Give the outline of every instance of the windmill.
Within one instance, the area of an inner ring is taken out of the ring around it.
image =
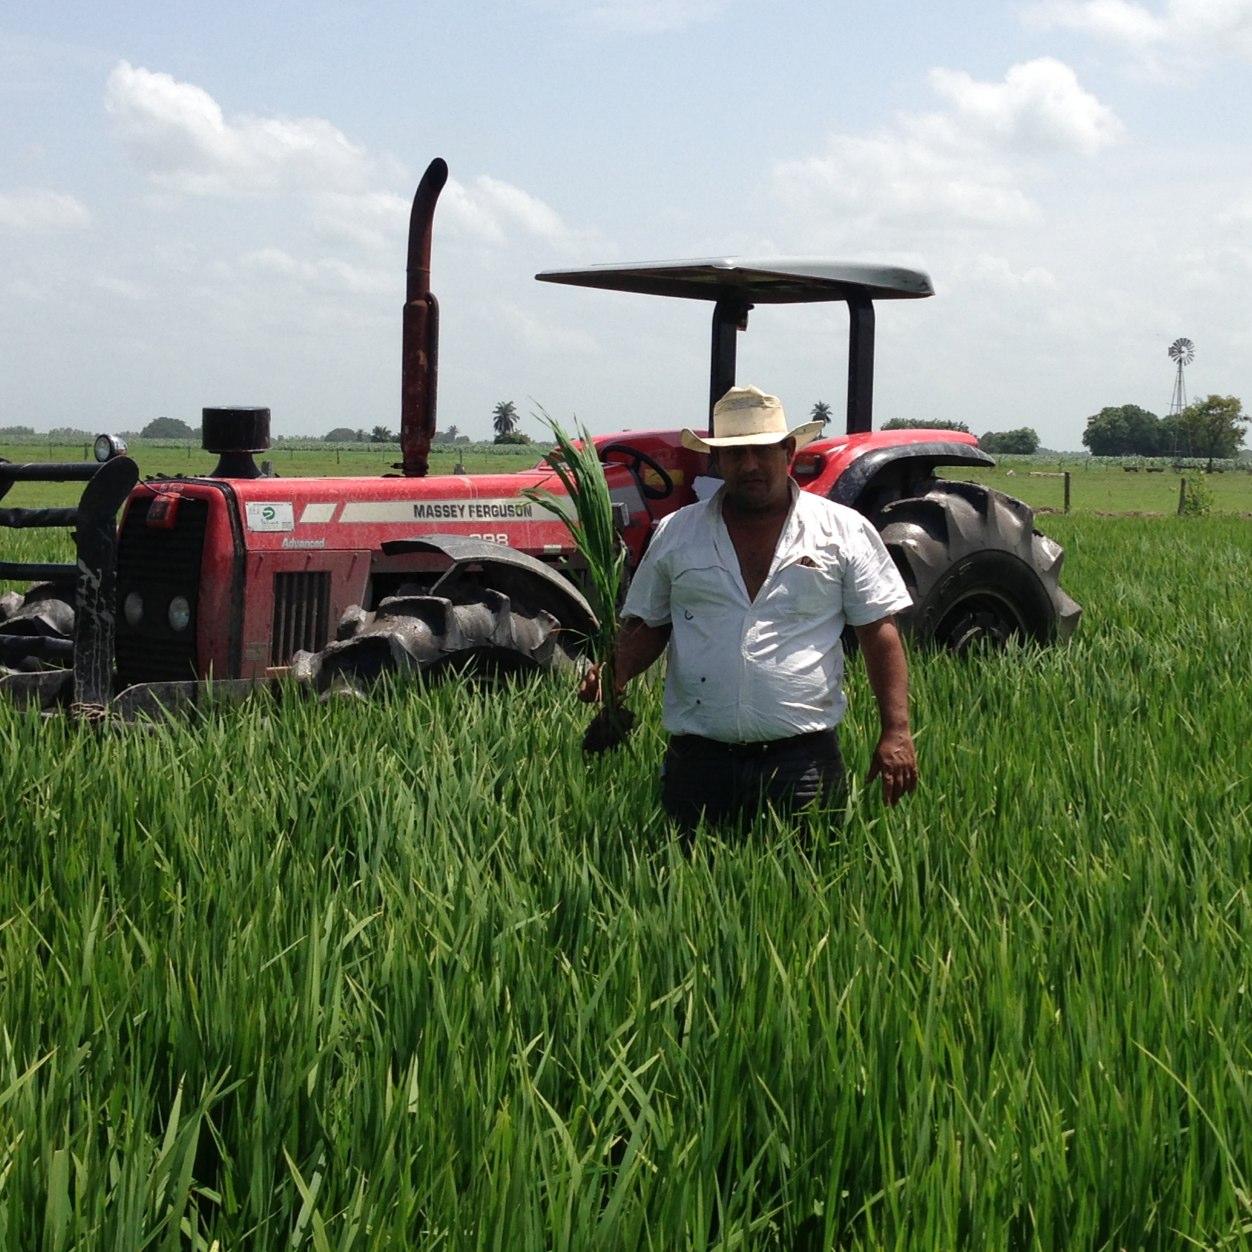
[[[1169,358],[1176,362],[1177,368],[1175,384],[1168,414],[1172,416],[1182,412],[1186,405],[1186,395],[1184,377],[1184,367],[1192,363],[1195,356],[1195,346],[1189,338],[1180,337],[1171,344],[1168,350]]]

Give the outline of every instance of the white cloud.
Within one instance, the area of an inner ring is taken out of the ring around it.
[[[468,184],[450,178],[439,199],[435,217],[437,231],[474,244],[502,247],[518,236],[536,239],[561,249],[586,237],[570,228],[551,206],[519,187],[487,175],[481,175]],[[403,247],[412,201],[388,191],[368,191],[359,193],[325,193],[315,196],[313,215],[315,229],[324,236],[344,240],[366,248],[393,250]]]
[[[23,233],[80,229],[90,224],[92,218],[86,207],[75,197],[45,189],[24,189],[8,193],[0,192],[0,230]]]
[[[989,141],[1032,152],[1075,151],[1090,156],[1119,137],[1123,127],[1114,113],[1080,85],[1072,68],[1053,58],[1047,57],[1012,66],[1001,83],[978,82],[964,71],[936,68],[929,73],[932,86],[954,106],[958,118],[976,133]]]
[[[1237,198],[1226,208],[1218,212],[1215,220],[1222,226],[1232,226],[1242,230],[1252,224],[1252,191],[1241,198]]]
[[[400,175],[394,163],[353,144],[332,122],[319,118],[229,116],[204,88],[122,61],[113,69],[106,84],[105,107],[126,150],[164,194],[229,196],[292,193],[305,197],[312,231],[325,241],[367,252],[402,255],[411,199],[390,189]],[[442,194],[436,217],[437,229],[475,244],[503,248],[518,236],[537,240],[559,249],[582,239],[551,206],[517,186],[485,174],[466,185],[450,178]],[[355,289],[369,289],[374,281],[345,265],[344,284]],[[328,261],[316,261],[320,282],[329,278]],[[269,255],[264,248],[253,258]]]
[[[904,123],[869,137],[835,133],[820,154],[802,160],[779,163],[772,177],[779,196],[807,216],[839,222],[841,232],[856,236],[879,223],[917,229],[940,220],[952,225],[979,226],[1009,225],[1032,221],[1039,210],[1018,183],[1015,173],[1003,164],[973,156],[954,134],[939,135],[935,128]]]
[[[326,119],[240,116],[228,119],[215,99],[200,87],[122,61],[110,73],[106,87],[105,105],[116,131],[134,161],[156,182],[184,192],[202,195],[243,195],[291,189],[357,190],[363,186],[370,170],[366,154]]]
[[[568,238],[569,232],[557,213],[548,205],[521,189],[506,182],[483,175],[476,180],[476,190],[481,200],[498,219],[517,225],[524,233],[552,242],[561,242]]]
[[[411,202],[392,192],[375,190],[355,194],[336,192],[321,193],[314,197],[313,224],[319,234],[370,249],[393,249],[403,244]]]
[[[457,180],[450,178],[441,195],[437,213],[441,224],[457,237],[465,238],[477,243],[499,245],[505,243],[505,233],[502,225],[478,195]]]
[[[1158,9],[1129,0],[1043,0],[1026,11],[1032,25],[1072,29],[1132,48],[1156,68],[1160,65],[1159,55],[1166,50],[1178,57],[1199,54],[1231,54],[1252,59],[1252,0],[1170,0]]]
[[[498,301],[495,305],[496,323],[511,331],[516,340],[529,352],[562,356],[598,356],[602,350],[596,338],[586,330],[562,325],[554,321],[537,317],[512,302]]]
[[[1034,25],[1045,27],[1053,26],[1080,30],[1119,42],[1142,46],[1159,42],[1165,35],[1166,23],[1143,6],[1128,0],[1046,0],[1027,11],[1028,20]]]
[[[772,178],[778,196],[809,223],[808,244],[829,248],[873,230],[881,239],[884,229],[895,227],[914,235],[925,230],[1021,226],[1038,220],[1041,212],[1028,190],[1044,169],[1040,160],[1072,153],[1087,157],[1117,138],[1123,128],[1113,112],[1080,86],[1072,70],[1061,62],[1046,58],[1010,67],[1002,82],[979,82],[964,72],[938,68],[930,73],[931,86],[952,106],[947,111],[903,115],[868,136],[835,132],[818,155],[777,164]]]
[[[521,234],[559,248],[582,242],[588,237],[571,229],[551,206],[516,185],[481,174],[469,186],[450,178],[441,196],[436,216],[437,223],[443,223],[455,235],[481,244],[504,245],[511,237]]]
[[[1051,270],[1042,266],[1031,266],[1017,271],[1005,257],[986,254],[980,254],[971,263],[963,267],[970,279],[987,288],[1013,294],[1031,291],[1054,293],[1060,289],[1060,283]],[[954,266],[954,277],[958,274]]]
[[[145,288],[129,280],[109,275],[98,275],[93,280],[93,285],[98,289],[108,294],[113,295],[132,302],[138,302],[149,298],[149,293]]]
[[[29,302],[39,304],[49,304],[53,303],[46,286],[22,279],[15,279],[5,285],[2,290],[5,303]]]
[[[1252,54],[1252,0],[1173,0],[1168,6],[1167,26],[1170,31],[1211,46],[1225,45],[1246,56]]]
[[[374,295],[394,294],[396,287],[395,273],[354,266],[336,258],[321,258],[313,261],[294,257],[282,249],[267,247],[247,253],[241,259],[242,266],[267,278],[280,278],[310,289]]]

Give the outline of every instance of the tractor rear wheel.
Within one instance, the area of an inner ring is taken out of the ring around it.
[[[1082,609],[1058,585],[1064,554],[1058,543],[1035,530],[1033,510],[1023,502],[978,484],[933,479],[923,495],[896,500],[879,511],[873,519],[913,599],[913,606],[899,615],[901,625],[917,641],[963,653],[978,645],[1001,646],[1011,638],[1046,644],[1068,639],[1078,624]]]
[[[340,622],[337,639],[319,652],[298,652],[292,662],[292,676],[323,694],[360,693],[384,674],[420,671],[432,675],[448,668],[487,678],[574,666],[574,658],[566,643],[556,616],[544,610],[533,611],[514,605],[508,596],[491,588],[482,588],[471,598],[454,600],[428,594],[399,594],[383,600],[375,611],[351,607]]]

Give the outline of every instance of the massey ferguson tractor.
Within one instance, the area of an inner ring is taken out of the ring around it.
[[[97,439],[96,462],[0,466],[0,497],[19,481],[86,481],[77,508],[0,508],[2,527],[72,527],[77,560],[67,565],[0,561],[0,580],[38,581],[26,594],[0,597],[0,690],[32,704],[127,712],[194,701],[210,678],[216,691],[234,692],[288,674],[320,691],[362,687],[381,672],[480,663],[494,670],[546,668],[575,662],[595,617],[579,588],[580,566],[557,501],[547,508],[526,494],[537,487],[560,495],[560,481],[546,464],[517,473],[428,475],[428,454],[436,428],[438,305],[429,288],[433,213],[448,167],[435,159],[420,182],[412,206],[403,326],[401,461],[386,477],[290,478],[263,475],[253,456],[268,447],[269,410],[205,408],[202,445],[219,460],[208,474],[140,479],[135,465],[112,436]],[[845,302],[850,318],[846,433],[814,442],[797,454],[791,470],[800,487],[862,511],[879,530],[914,599],[901,621],[916,641],[956,650],[1018,638],[1047,644],[1070,636],[1082,611],[1058,586],[1063,550],[1035,529],[1028,505],[983,486],[936,477],[937,467],[994,465],[971,435],[935,430],[872,431],[875,302],[930,296],[929,277],[911,269],[821,261],[729,258],[542,272],[540,281],[706,301],[713,311],[709,406],[735,383],[736,344],[754,306],[827,301]],[[637,565],[659,520],[696,499],[696,481],[710,477],[708,457],[682,447],[677,428],[596,436],[630,569]]]

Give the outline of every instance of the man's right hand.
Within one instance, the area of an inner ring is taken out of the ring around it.
[[[584,702],[595,703],[603,703],[603,692],[601,678],[604,663],[591,663],[585,671],[578,690],[578,698]],[[619,680],[616,684],[616,694],[620,697],[624,695],[626,684]]]
[[[613,671],[617,696],[623,696],[629,681],[649,668],[664,651],[671,634],[671,626],[649,627],[638,618],[628,618],[623,621],[618,637]],[[586,702],[603,702],[601,679],[603,663],[592,663],[585,669],[578,691],[579,698]]]
[[[585,669],[578,691],[578,698],[584,702],[597,703],[602,701],[600,678],[601,663],[592,663]]]

